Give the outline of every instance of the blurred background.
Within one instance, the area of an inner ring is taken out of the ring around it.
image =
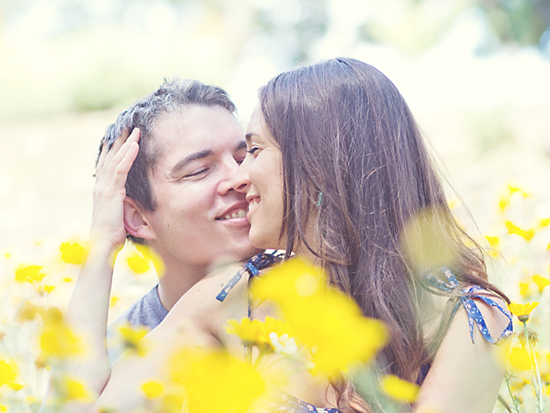
[[[446,168],[452,183],[482,223],[491,210],[484,207],[496,193],[487,186],[513,181],[535,188],[545,183],[545,197],[550,193],[550,9],[547,0],[172,0],[48,0],[44,1],[0,0],[0,209],[0,248],[25,247],[30,240],[85,235],[90,222],[92,177],[98,143],[107,125],[115,120],[117,113],[141,96],[154,90],[165,77],[194,78],[226,88],[236,102],[244,125],[255,102],[257,88],[278,73],[301,64],[337,56],[350,56],[369,62],[387,75],[401,90]]]
[[[21,263],[45,265],[57,278],[49,283],[55,286],[55,304],[63,307],[79,267],[51,265],[52,257],[58,259],[60,242],[86,239],[91,220],[93,175],[99,142],[107,126],[132,102],[155,89],[166,77],[194,78],[224,87],[236,102],[244,127],[255,104],[257,88],[282,71],[330,57],[349,56],[368,62],[386,74],[402,92],[434,149],[442,174],[455,190],[450,196],[459,216],[467,220],[466,204],[491,246],[506,258],[493,274],[514,300],[527,300],[536,292],[531,280],[531,290],[517,288],[534,274],[550,277],[550,228],[545,220],[550,217],[550,4],[545,0],[85,0],[0,0],[0,277],[3,330],[20,329],[11,316],[31,292],[14,284],[14,271]],[[112,304],[114,317],[155,282],[154,273],[139,277],[122,275],[115,284]],[[28,399],[42,393],[45,381],[28,366]],[[511,231],[507,220],[526,230],[533,227],[534,237]],[[541,306],[540,321],[550,317],[550,305]],[[22,330],[12,346],[20,347],[27,334]],[[542,339],[550,343],[547,330]]]

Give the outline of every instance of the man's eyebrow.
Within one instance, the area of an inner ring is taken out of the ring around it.
[[[208,149],[209,150],[205,150],[194,153],[188,156],[181,160],[171,169],[169,174],[172,176],[175,175],[182,169],[190,163],[196,160],[204,158],[213,155],[214,153],[212,150]]]
[[[236,152],[237,152],[243,149],[246,149],[247,146],[246,141],[240,141],[237,146],[236,148]]]
[[[250,132],[245,135],[246,142],[250,142],[252,138],[252,136],[254,136],[258,134],[254,132]]]

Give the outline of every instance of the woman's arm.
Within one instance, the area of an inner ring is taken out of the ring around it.
[[[80,410],[87,411],[88,407],[80,403],[66,403],[58,404],[60,399],[58,384],[63,376],[78,380],[83,383],[92,395],[100,393],[108,380],[111,372],[107,354],[106,336],[109,302],[113,270],[113,255],[118,247],[124,243],[126,236],[123,219],[123,202],[126,196],[125,185],[127,175],[138,153],[139,130],[135,129],[130,136],[126,133],[117,138],[110,150],[104,145],[98,162],[94,192],[94,206],[88,253],[77,280],[65,317],[66,324],[81,338],[84,349],[84,353],[62,362],[56,360],[54,364],[47,394],[44,402],[46,406],[54,404],[57,410],[76,412]]]
[[[240,319],[247,315],[247,287],[246,280],[241,280],[235,287],[224,302],[219,302],[215,298],[222,288],[243,266],[239,263],[235,263],[211,273],[192,287],[174,306],[160,325],[151,331],[141,342],[146,350],[143,356],[127,351],[113,364],[109,380],[94,406],[92,412],[99,412],[111,409],[118,412],[151,411],[159,408],[157,399],[148,399],[142,389],[143,384],[150,381],[162,383],[165,389],[169,388],[171,380],[170,370],[172,357],[178,350],[194,346],[207,349],[217,349],[223,347],[236,357],[241,358],[244,352],[239,337],[227,334],[224,328],[228,319]]]
[[[510,339],[501,346],[492,344],[485,340],[478,329],[474,325],[474,344],[472,341],[468,325],[468,315],[462,306],[452,320],[447,333],[435,357],[432,365],[421,387],[415,411],[420,412],[432,412],[459,413],[468,412],[475,413],[492,412],[500,387],[503,378],[505,366],[505,357],[510,344]],[[508,325],[510,320],[497,309],[486,304],[477,298],[475,302],[481,312],[492,337],[499,337]],[[505,309],[506,305],[501,299],[493,299]]]

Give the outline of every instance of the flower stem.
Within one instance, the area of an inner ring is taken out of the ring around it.
[[[532,360],[533,388],[534,386],[537,402],[537,409],[539,413],[543,413],[542,406],[543,402],[542,397],[542,386],[540,374],[536,357],[536,355],[533,348],[532,348],[527,329],[527,322],[523,321],[524,330],[525,338]]]
[[[509,381],[509,377],[506,373],[505,378],[505,379],[510,396],[516,412],[519,413],[520,413],[519,410],[517,403],[517,401],[512,392]]]

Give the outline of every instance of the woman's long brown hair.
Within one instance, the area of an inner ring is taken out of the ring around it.
[[[459,282],[478,285],[507,299],[503,293],[488,282],[486,269],[481,248],[466,234],[453,217],[416,123],[403,97],[388,78],[372,66],[351,58],[337,58],[282,73],[260,89],[259,95],[261,107],[267,126],[282,151],[285,198],[281,239],[287,239],[287,256],[299,245],[304,246],[321,259],[333,285],[353,297],[363,310],[364,315],[382,320],[390,330],[391,340],[379,355],[377,363],[384,371],[415,383],[420,368],[431,360],[433,351],[425,339],[421,321],[419,298],[423,291],[403,250],[400,235],[405,225],[417,214],[426,209],[435,209],[446,218],[446,226],[460,258],[451,267]],[[349,383],[339,386],[339,407],[342,411],[369,412],[368,404],[360,403]],[[318,239],[309,241],[305,236],[306,228],[315,226]]]

